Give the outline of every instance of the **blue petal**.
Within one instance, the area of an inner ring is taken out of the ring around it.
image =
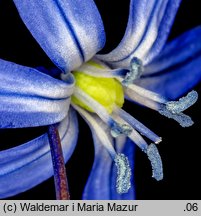
[[[106,149],[105,149],[96,135],[93,135],[93,137],[95,148],[95,157],[92,169],[86,185],[84,190],[83,197],[84,200],[106,200],[111,198],[110,194],[111,182],[110,176],[111,174],[112,164],[112,160]],[[112,186],[115,187],[115,185]]]
[[[48,136],[47,133],[29,142],[14,148],[6,150],[0,152],[0,198],[9,197],[27,190],[39,184],[47,179],[53,175],[53,170],[50,151],[49,146]],[[65,162],[69,159],[75,147],[77,139],[78,131],[77,119],[76,116],[75,111],[72,110],[66,119],[61,122],[59,126],[59,131],[61,138]]]
[[[93,138],[95,147],[95,157],[92,169],[86,185],[83,194],[83,199],[95,200],[124,199],[134,199],[134,194],[133,187],[134,187],[132,184],[131,188],[127,194],[121,194],[121,195],[116,192],[116,183],[117,171],[112,159],[105,147],[100,138],[104,133],[113,144],[114,140],[111,136],[110,131],[107,126],[102,124],[99,118],[93,115],[94,119],[95,120],[91,121],[83,116],[89,125],[92,131]],[[119,150],[120,152],[125,153],[129,160],[133,163],[133,145],[128,144],[124,139],[118,141],[117,151]],[[101,129],[95,131],[94,122],[99,125]],[[131,165],[132,172],[133,174],[133,165]]]
[[[56,66],[57,66],[64,72],[70,71],[80,66],[83,62],[92,58],[103,46],[105,42],[105,33],[100,15],[93,1],[94,0],[67,0],[69,1],[57,0],[52,1],[46,0],[32,0],[28,2],[25,0],[13,0],[21,17],[25,24],[39,44]]]
[[[65,118],[67,114],[70,102],[70,96],[73,94],[74,80],[70,75],[68,82],[61,81],[53,78],[47,75],[42,73],[35,69],[18,65],[13,63],[2,60],[0,60],[0,78],[1,82],[0,91],[0,128],[11,128],[22,127],[39,126],[52,124],[60,121]]]
[[[175,16],[178,8],[180,4],[181,0],[131,0],[130,7],[129,18],[126,31],[124,36],[122,40],[118,46],[114,50],[107,54],[103,55],[98,55],[98,58],[107,62],[114,67],[119,67],[128,68],[130,64],[131,59],[134,57],[141,59],[145,65],[151,61],[161,50],[165,43],[167,38]]]
[[[159,56],[149,65],[145,69],[145,76],[136,83],[146,88],[156,92],[170,99],[175,99],[179,97],[194,87],[201,79],[201,70],[200,66],[201,62],[201,40],[200,42],[201,34],[201,26],[196,28],[185,33],[168,44],[165,47]]]

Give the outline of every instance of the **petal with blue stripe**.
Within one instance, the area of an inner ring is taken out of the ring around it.
[[[74,81],[73,77],[69,75],[69,78],[66,82],[59,80],[53,78],[35,69],[18,65],[14,63],[2,60],[0,60],[0,78],[1,82],[0,89],[0,128],[12,128],[27,127],[47,125],[59,122],[66,117],[70,103],[70,97],[73,93]]]
[[[179,97],[194,87],[201,79],[201,71],[200,67],[201,61],[201,43],[200,39],[201,35],[201,26],[200,26],[185,33],[179,37],[168,43],[164,48],[158,57],[150,64],[145,67],[145,71],[143,77],[139,80],[135,82],[140,85],[148,89],[156,92],[170,99],[175,99]]]
[[[128,68],[130,64],[131,59],[134,57],[141,59],[145,65],[151,61],[154,57],[158,55],[165,43],[169,33],[176,14],[178,8],[180,4],[181,0],[131,0],[130,5],[129,18],[126,31],[124,36],[122,40],[118,46],[108,54],[98,55],[98,58],[107,62],[115,68],[118,67]]]
[[[56,0],[52,1],[46,0],[31,0],[28,2],[25,0],[13,0],[23,21],[33,36],[56,66],[60,68],[64,72],[70,71],[80,66],[84,62],[92,58],[103,46],[105,42],[105,34],[101,18],[93,0],[70,0],[66,1],[62,0]]]

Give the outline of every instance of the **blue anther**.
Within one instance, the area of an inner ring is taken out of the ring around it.
[[[158,181],[163,179],[163,170],[162,161],[160,155],[156,146],[154,145],[156,144],[150,144],[147,149],[147,155],[149,160],[150,160],[152,168],[152,177],[156,179]]]
[[[117,168],[117,174],[116,187],[117,193],[121,194],[123,193],[127,193],[131,186],[130,180],[131,178],[131,170],[129,164],[128,158],[123,154],[117,154],[114,160],[115,164]]]
[[[130,135],[132,131],[132,127],[130,127],[130,126],[126,124],[122,124],[122,125],[118,123],[114,122],[111,128],[111,135],[115,138],[122,134],[123,134],[127,136],[128,136]]]
[[[130,70],[126,75],[123,81],[122,80],[122,84],[125,86],[129,86],[128,85],[133,83],[133,81],[137,79],[141,76],[143,69],[142,61],[136,57],[135,57],[131,60],[130,65]]]
[[[198,94],[197,92],[193,90],[194,91],[189,92],[186,96],[181,98],[177,101],[170,101],[166,103],[166,108],[171,112],[176,114],[180,113],[185,110],[191,106],[196,102],[198,98]]]

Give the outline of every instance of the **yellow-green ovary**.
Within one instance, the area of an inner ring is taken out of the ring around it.
[[[94,77],[90,75],[88,75],[78,71],[74,71],[73,74],[75,78],[76,82],[76,86],[78,87],[90,96],[95,100],[105,107],[109,114],[113,111],[115,105],[119,106],[117,107],[122,107],[124,102],[124,94],[122,86],[119,81],[118,81],[114,78],[106,78]],[[82,101],[81,101],[74,96],[72,96],[72,102],[77,105],[89,111],[94,112],[94,111],[90,108]]]

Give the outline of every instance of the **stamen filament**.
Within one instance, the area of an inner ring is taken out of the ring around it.
[[[188,108],[196,102],[198,98],[198,95],[196,91],[192,91],[185,97],[180,98],[179,101],[168,101],[164,98],[160,96],[160,95],[150,91],[142,88],[133,84],[130,84],[127,89],[126,87],[125,90],[124,88],[126,96],[136,102],[142,105],[150,108],[157,111],[162,115],[167,116],[165,117],[173,119],[176,121],[183,127],[188,127],[194,124],[191,118],[183,113],[181,112]]]
[[[148,144],[147,143],[142,137],[136,130],[133,130],[131,134],[128,136],[143,152],[147,152],[146,151],[148,147]]]
[[[80,107],[74,104],[71,105],[73,106],[75,110],[77,110],[82,117],[88,122],[93,125],[94,129],[100,133],[98,133],[99,137],[99,140],[100,138],[101,142],[107,150],[111,157],[114,159],[116,155],[116,152],[111,142],[106,135],[102,128],[96,121],[92,114],[87,111],[86,111]]]
[[[74,96],[84,103],[94,111],[95,111],[100,118],[107,124],[109,124],[111,122],[111,118],[110,116],[104,107],[99,103],[83,91],[78,87],[75,87],[74,92]]]
[[[112,69],[108,68],[108,69],[97,68],[97,67],[85,64],[84,66],[83,64],[83,66],[79,68],[79,72],[82,73],[96,77],[113,78],[125,77],[126,75],[129,71],[128,69]]]
[[[128,88],[126,88],[124,89],[125,93],[127,99],[131,99],[131,100],[136,102],[151,109],[158,111],[160,107],[160,104],[159,103],[147,98],[140,95],[134,92],[130,89]]]
[[[119,123],[114,122],[113,126],[111,128],[111,135],[115,138],[119,136],[121,134],[125,134],[123,135],[129,136],[129,135],[132,131],[132,129],[129,125],[125,124],[120,125]]]
[[[48,135],[51,152],[53,166],[54,172],[54,180],[55,184],[56,196],[57,200],[69,200],[70,198],[70,194],[69,192],[67,179],[65,165],[63,155],[60,138],[59,135],[58,130],[56,125],[50,125],[48,128]]]
[[[166,99],[160,95],[156,93],[146,89],[135,84],[132,84],[127,87],[128,88],[134,92],[143,97],[159,103],[166,103],[167,101],[167,99]]]
[[[133,130],[131,134],[128,136],[136,145],[142,149],[142,151],[146,153],[151,163],[152,169],[152,176],[157,180],[161,180],[163,177],[163,170],[161,158],[158,151],[157,147],[153,144],[148,145],[146,142],[140,135],[137,131]],[[124,119],[120,119],[120,117],[118,117],[119,119],[117,120],[124,122]],[[115,113],[112,115],[116,115]]]
[[[123,110],[116,106],[114,110],[114,112],[122,118],[132,127],[138,131],[143,135],[145,136],[157,144],[161,142],[162,140],[162,138],[158,136],[148,128],[132,116]]]
[[[148,148],[148,144],[146,142],[138,132],[134,129],[133,129],[131,133],[127,136],[143,151],[146,152],[147,148]],[[132,128],[127,121],[126,121],[114,112],[112,115],[114,118],[118,120],[118,122],[120,122],[122,124],[127,124]]]

